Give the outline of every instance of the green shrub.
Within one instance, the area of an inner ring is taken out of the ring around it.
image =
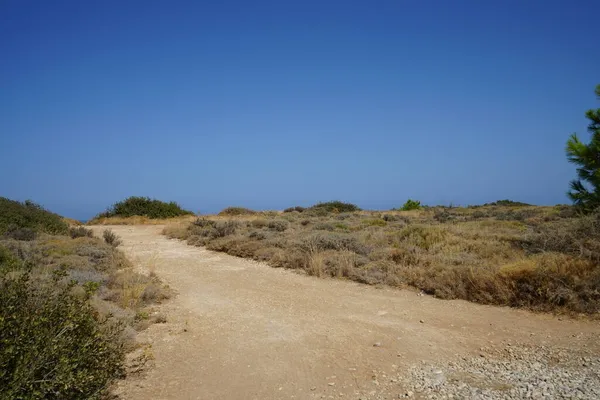
[[[0,246],[0,277],[4,276],[8,272],[18,270],[23,267],[21,262],[14,254],[11,250],[1,245]],[[2,304],[0,302],[0,309],[2,308]]]
[[[77,226],[79,227],[71,227],[69,230],[70,237],[74,239],[80,237],[93,237],[93,231],[82,226]]]
[[[110,245],[114,247],[118,247],[122,242],[120,238],[113,232],[109,229],[105,229],[103,233],[103,237],[105,242]]]
[[[109,208],[106,212],[100,214],[95,218],[125,217],[140,216],[145,216],[152,219],[171,218],[186,215],[193,215],[193,212],[183,209],[175,202],[166,202],[146,197],[137,197],[133,196],[115,204]]]
[[[360,208],[354,204],[341,202],[342,201],[331,201],[329,202],[324,202],[316,204],[309,208],[309,210],[323,213],[327,214],[328,213],[334,213],[351,212],[360,211]]]
[[[285,213],[293,212],[295,211],[300,213],[305,211],[306,209],[305,207],[297,206],[293,207],[287,208],[282,211]]]
[[[28,272],[6,274],[7,268],[0,268],[0,291],[0,399],[100,399],[105,397],[108,385],[123,373],[124,348],[121,334],[122,328],[108,320],[99,318],[89,302],[91,289],[84,295],[76,295],[73,290],[75,283],[65,284],[63,275],[56,274],[50,282],[34,281]],[[7,262],[5,256],[1,261],[5,267]]]
[[[404,204],[399,210],[403,211],[407,211],[420,209],[423,208],[420,202],[416,200],[408,199]]]
[[[483,205],[485,206],[502,206],[515,207],[530,206],[530,204],[521,202],[504,199],[505,200],[499,200],[491,203],[487,203]]]
[[[233,216],[248,215],[252,215],[258,213],[255,211],[247,208],[241,207],[227,207],[218,213],[218,215],[223,216]]]
[[[63,221],[62,217],[58,215],[46,210],[39,205],[29,201],[22,202],[14,201],[0,196],[0,234],[6,233],[10,228],[13,232],[19,229],[25,229],[37,232],[42,232],[52,234],[66,234],[68,231],[68,225]]]

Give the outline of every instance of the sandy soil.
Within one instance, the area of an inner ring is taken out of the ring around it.
[[[132,376],[118,384],[116,391],[125,399],[238,399],[395,398],[405,389],[389,379],[416,364],[451,360],[476,355],[484,349],[500,348],[507,345],[530,344],[577,349],[598,347],[600,326],[597,322],[579,321],[506,308],[484,306],[461,301],[443,301],[408,290],[374,287],[341,280],[315,278],[187,245],[183,242],[168,239],[160,234],[162,226],[112,226],[113,231],[123,238],[122,249],[138,269],[154,272],[177,292],[175,296],[156,309],[167,317],[167,323],[153,325],[139,335],[140,340],[149,344],[146,353],[153,361],[144,373]]]

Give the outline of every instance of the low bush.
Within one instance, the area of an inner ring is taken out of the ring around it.
[[[92,285],[82,296],[73,290],[75,283],[65,283],[64,274],[57,274],[48,282],[34,280],[28,272],[18,273],[7,273],[7,268],[0,268],[0,300],[0,391],[0,398],[7,399],[100,399],[106,397],[108,385],[123,373],[124,351],[121,326],[108,319],[99,317],[88,301],[93,291]],[[14,260],[8,261],[5,255],[0,261],[3,266],[18,263]]]
[[[264,232],[258,231],[253,231],[249,233],[248,237],[252,239],[259,240],[263,240],[267,238],[267,236]]]
[[[530,208],[528,209],[520,209],[516,210],[510,209],[501,209],[496,211],[492,213],[498,220],[504,220],[508,221],[512,220],[517,221],[523,221],[529,218],[533,218],[539,216],[539,213],[535,210]]]
[[[46,210],[39,205],[30,201],[20,202],[14,201],[0,196],[0,236],[10,230],[14,235],[23,237],[31,237],[31,231],[52,234],[66,234],[69,228],[61,216]],[[26,231],[14,233],[18,230],[26,230]],[[19,239],[22,240],[34,240],[32,239]]]
[[[448,210],[444,209],[435,209],[434,212],[434,216],[433,218],[437,221],[441,223],[444,223],[452,220],[455,218]]]
[[[116,203],[107,210],[95,217],[95,219],[102,218],[123,217],[144,216],[153,219],[164,219],[187,215],[193,215],[193,212],[183,209],[175,202],[164,202],[159,200],[146,197],[137,197],[133,196]]]
[[[482,219],[488,217],[489,215],[483,211],[477,210],[471,214],[471,217],[474,219]]]
[[[300,243],[300,248],[310,253],[326,250],[346,250],[354,252],[358,254],[367,254],[368,252],[367,246],[361,243],[357,238],[347,234],[341,233],[315,233],[304,238]]]
[[[554,207],[556,214],[559,218],[573,218],[577,216],[578,215],[578,211],[574,206],[564,205],[558,205]]]
[[[103,231],[103,237],[105,242],[110,245],[114,247],[117,247],[122,244],[122,242],[120,238],[113,232],[109,229],[107,229]]]
[[[270,230],[281,232],[285,231],[289,226],[289,222],[285,220],[277,219],[275,220],[269,221],[267,225]]]
[[[188,227],[189,234],[193,236],[204,237],[212,239],[221,238],[234,234],[241,225],[238,221],[216,221],[203,218],[199,218],[192,224]]]
[[[227,207],[218,213],[219,216],[231,216],[252,215],[257,213],[257,212],[253,210],[247,208],[239,207]]]
[[[214,229],[214,238],[218,238],[233,235],[236,231],[240,225],[240,223],[236,221],[220,221],[215,224]]]
[[[69,235],[74,239],[80,237],[93,237],[93,231],[82,226],[76,226],[78,227],[73,227],[69,228]]]
[[[205,227],[213,227],[216,225],[216,221],[210,220],[206,218],[200,217],[193,222],[193,225],[204,228]]]
[[[325,214],[332,213],[336,213],[351,212],[360,211],[360,208],[354,204],[341,202],[342,201],[332,201],[328,202],[323,202],[312,206],[307,210],[317,213]]]
[[[31,241],[36,239],[38,233],[34,229],[22,227],[18,227],[13,225],[14,226],[9,226],[5,233],[4,232],[4,237],[13,239],[21,241]]]
[[[284,213],[295,212],[293,211],[301,213],[305,211],[306,209],[305,207],[297,206],[293,207],[287,208],[283,210]]]
[[[158,303],[170,297],[171,293],[170,289],[164,285],[154,276],[150,276],[139,274],[131,269],[124,269],[114,272],[109,278],[106,283],[107,291],[105,297],[125,309],[138,310],[151,303]]]
[[[417,210],[423,208],[420,202],[420,201],[413,200],[409,198],[399,210],[404,211]]]
[[[521,202],[505,199],[503,200],[499,200],[491,203],[487,203],[483,205],[485,206],[499,206],[516,207],[531,206],[531,204],[529,204]]]

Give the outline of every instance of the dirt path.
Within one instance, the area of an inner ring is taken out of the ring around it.
[[[124,242],[122,249],[139,269],[152,270],[176,291],[177,295],[159,308],[167,317],[167,323],[153,325],[139,336],[141,340],[150,343],[155,365],[142,376],[130,378],[120,384],[118,390],[124,399],[255,399],[372,398],[397,398],[405,389],[391,377],[422,361],[434,362],[478,355],[482,348],[492,349],[520,343],[569,348],[594,347],[598,345],[598,323],[580,322],[504,308],[482,306],[462,301],[442,301],[407,290],[373,287],[340,280],[314,278],[191,246],[160,236],[161,226],[111,226]]]

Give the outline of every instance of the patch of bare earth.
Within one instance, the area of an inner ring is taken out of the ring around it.
[[[177,293],[156,310],[168,317],[166,323],[152,325],[139,336],[147,366],[120,383],[115,391],[125,399],[317,399],[323,398],[388,399],[403,397],[430,398],[515,398],[545,396],[560,398],[563,390],[540,383],[564,373],[567,380],[571,370],[587,388],[575,393],[573,398],[591,398],[599,384],[597,355],[600,345],[600,323],[591,321],[580,321],[506,308],[484,306],[462,301],[443,301],[408,290],[374,287],[341,280],[316,278],[188,245],[161,235],[162,226],[112,226],[113,231],[124,240],[121,248],[137,268],[154,272]]]

